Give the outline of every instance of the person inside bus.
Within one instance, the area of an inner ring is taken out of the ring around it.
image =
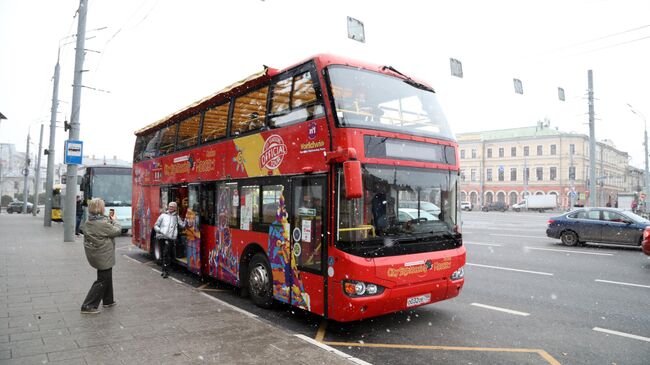
[[[388,228],[387,205],[387,199],[386,194],[382,192],[377,192],[373,197],[371,204],[371,210],[373,218],[373,224],[378,235],[384,231]]]
[[[263,118],[259,118],[259,113],[256,112],[252,112],[249,117],[249,119],[248,130],[251,131],[256,130],[262,127],[263,123]]]
[[[95,314],[100,312],[98,308],[101,301],[104,307],[111,307],[117,304],[113,296],[112,273],[112,268],[115,264],[115,243],[114,238],[121,234],[121,228],[117,220],[104,216],[105,204],[101,198],[96,198],[91,200],[88,206],[89,215],[88,220],[83,224],[84,238],[84,250],[88,261],[91,266],[97,270],[97,279],[92,285],[81,307],[81,312],[85,314]]]
[[[84,213],[83,208],[84,205],[82,199],[80,195],[77,195],[76,200],[76,220],[75,231],[75,235],[79,236],[80,234],[80,224]]]
[[[154,226],[154,230],[156,233],[156,238],[162,246],[162,258],[163,264],[161,276],[166,279],[169,274],[169,268],[171,264],[171,256],[174,244],[178,236],[179,229],[184,228],[186,224],[185,220],[179,217],[176,211],[178,206],[176,202],[173,201],[168,204],[168,209],[160,215]]]

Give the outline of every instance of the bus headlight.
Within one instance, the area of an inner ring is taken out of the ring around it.
[[[459,269],[453,272],[450,278],[453,281],[462,279],[464,276],[464,267],[460,267]]]
[[[377,295],[383,293],[384,289],[382,286],[375,284],[352,280],[343,280],[343,290],[345,294],[351,297],[357,297]]]

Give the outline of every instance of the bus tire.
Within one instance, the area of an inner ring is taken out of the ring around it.
[[[248,288],[248,292],[253,302],[258,306],[264,308],[271,308],[274,302],[273,297],[272,274],[268,261],[265,255],[261,253],[256,253],[250,261],[246,287]]]

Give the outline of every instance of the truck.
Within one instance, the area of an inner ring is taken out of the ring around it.
[[[532,195],[526,196],[524,201],[513,205],[512,208],[514,211],[518,212],[522,210],[535,210],[541,212],[557,208],[557,199],[555,195],[548,194],[550,195]]]
[[[637,194],[635,193],[619,193],[617,199],[617,207],[620,209],[628,211],[635,211],[636,206],[635,202],[637,201]]]

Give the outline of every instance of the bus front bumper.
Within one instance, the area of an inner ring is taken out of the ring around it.
[[[464,278],[452,281],[448,278],[414,284],[385,288],[382,294],[364,297],[350,297],[345,294],[341,282],[331,282],[329,288],[332,301],[328,305],[331,309],[328,317],[336,321],[345,322],[353,321],[382,315],[403,310],[409,310],[424,305],[433,303],[458,296],[464,284]]]

